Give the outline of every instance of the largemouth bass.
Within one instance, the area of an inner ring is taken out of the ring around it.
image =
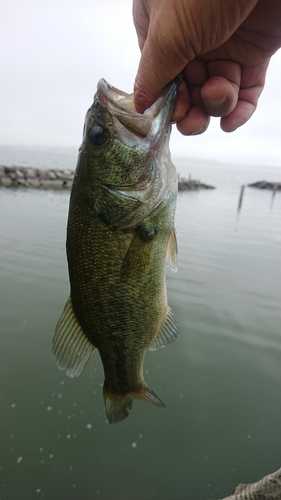
[[[146,351],[167,345],[177,339],[179,335],[177,324],[167,303],[165,267],[167,262],[176,271],[177,247],[174,225],[177,191],[177,177],[175,168],[171,161],[169,149],[170,123],[180,79],[176,78],[164,91],[163,95],[143,114],[137,113],[134,108],[133,96],[114,88],[104,80],[99,81],[94,101],[86,115],[82,145],[80,149],[70,200],[66,244],[70,284],[70,295],[57,325],[53,342],[53,352],[58,366],[70,377],[79,376],[94,349],[98,349],[103,364],[105,377],[103,391],[106,414],[109,422],[118,422],[127,417],[135,399],[143,400],[161,407],[163,403],[146,384],[143,377],[143,364]]]

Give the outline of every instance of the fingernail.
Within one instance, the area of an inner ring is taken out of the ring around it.
[[[205,104],[210,107],[221,107],[226,101],[226,97],[219,97],[221,98],[204,99]]]
[[[194,132],[189,133],[188,135],[198,135],[204,132],[207,128],[208,127],[204,126],[198,130]]]

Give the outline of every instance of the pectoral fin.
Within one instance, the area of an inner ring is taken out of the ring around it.
[[[136,279],[139,275],[143,273],[147,266],[150,261],[151,254],[153,247],[152,243],[157,234],[157,229],[152,225],[148,223],[141,225],[137,230],[135,236],[130,245],[125,256],[121,270],[121,277],[127,280],[132,279]]]
[[[149,348],[149,350],[155,350],[161,347],[165,347],[167,345],[179,339],[179,335],[178,325],[174,318],[173,314],[169,306],[168,309],[165,321],[161,331],[157,336],[152,344]]]
[[[60,369],[65,371],[70,378],[79,376],[95,348],[85,335],[75,316],[72,306],[71,298],[70,297],[66,303],[62,314],[57,324],[53,341],[53,353],[57,364]]]
[[[176,272],[178,268],[177,265],[177,260],[178,250],[175,230],[174,227],[171,231],[168,242],[167,253],[166,258],[167,264],[170,268],[172,270]]]

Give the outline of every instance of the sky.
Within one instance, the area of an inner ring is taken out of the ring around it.
[[[78,148],[81,141],[85,113],[91,104],[98,80],[103,77],[111,84],[127,92],[132,92],[140,55],[131,12],[131,0],[0,0],[0,145],[41,146],[57,146]],[[236,131],[229,134],[221,131],[218,118],[213,118],[207,131],[199,136],[183,137],[174,126],[171,141],[172,156],[226,162],[281,166],[281,49],[273,57],[268,71],[266,85],[256,111],[248,123]]]

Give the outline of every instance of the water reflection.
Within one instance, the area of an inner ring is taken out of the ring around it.
[[[280,384],[280,338],[281,264],[280,197],[276,195],[270,212],[271,193],[247,190],[237,225],[237,187],[226,190],[183,194],[179,198],[177,213],[177,229],[179,248],[179,270],[177,274],[167,271],[169,302],[179,323],[181,334],[180,341],[146,356],[145,369],[151,385],[168,406],[163,411],[137,402],[130,418],[119,426],[108,426],[104,413],[101,388],[103,375],[99,357],[94,355],[81,377],[70,381],[58,371],[51,356],[51,341],[55,325],[69,292],[65,253],[65,232],[69,195],[65,193],[0,190],[1,256],[0,264],[1,280],[1,364],[1,497],[5,500],[47,498],[92,500],[96,498],[183,500],[194,498],[200,500],[223,498],[240,482],[253,482],[280,467],[280,415],[281,407]]]

